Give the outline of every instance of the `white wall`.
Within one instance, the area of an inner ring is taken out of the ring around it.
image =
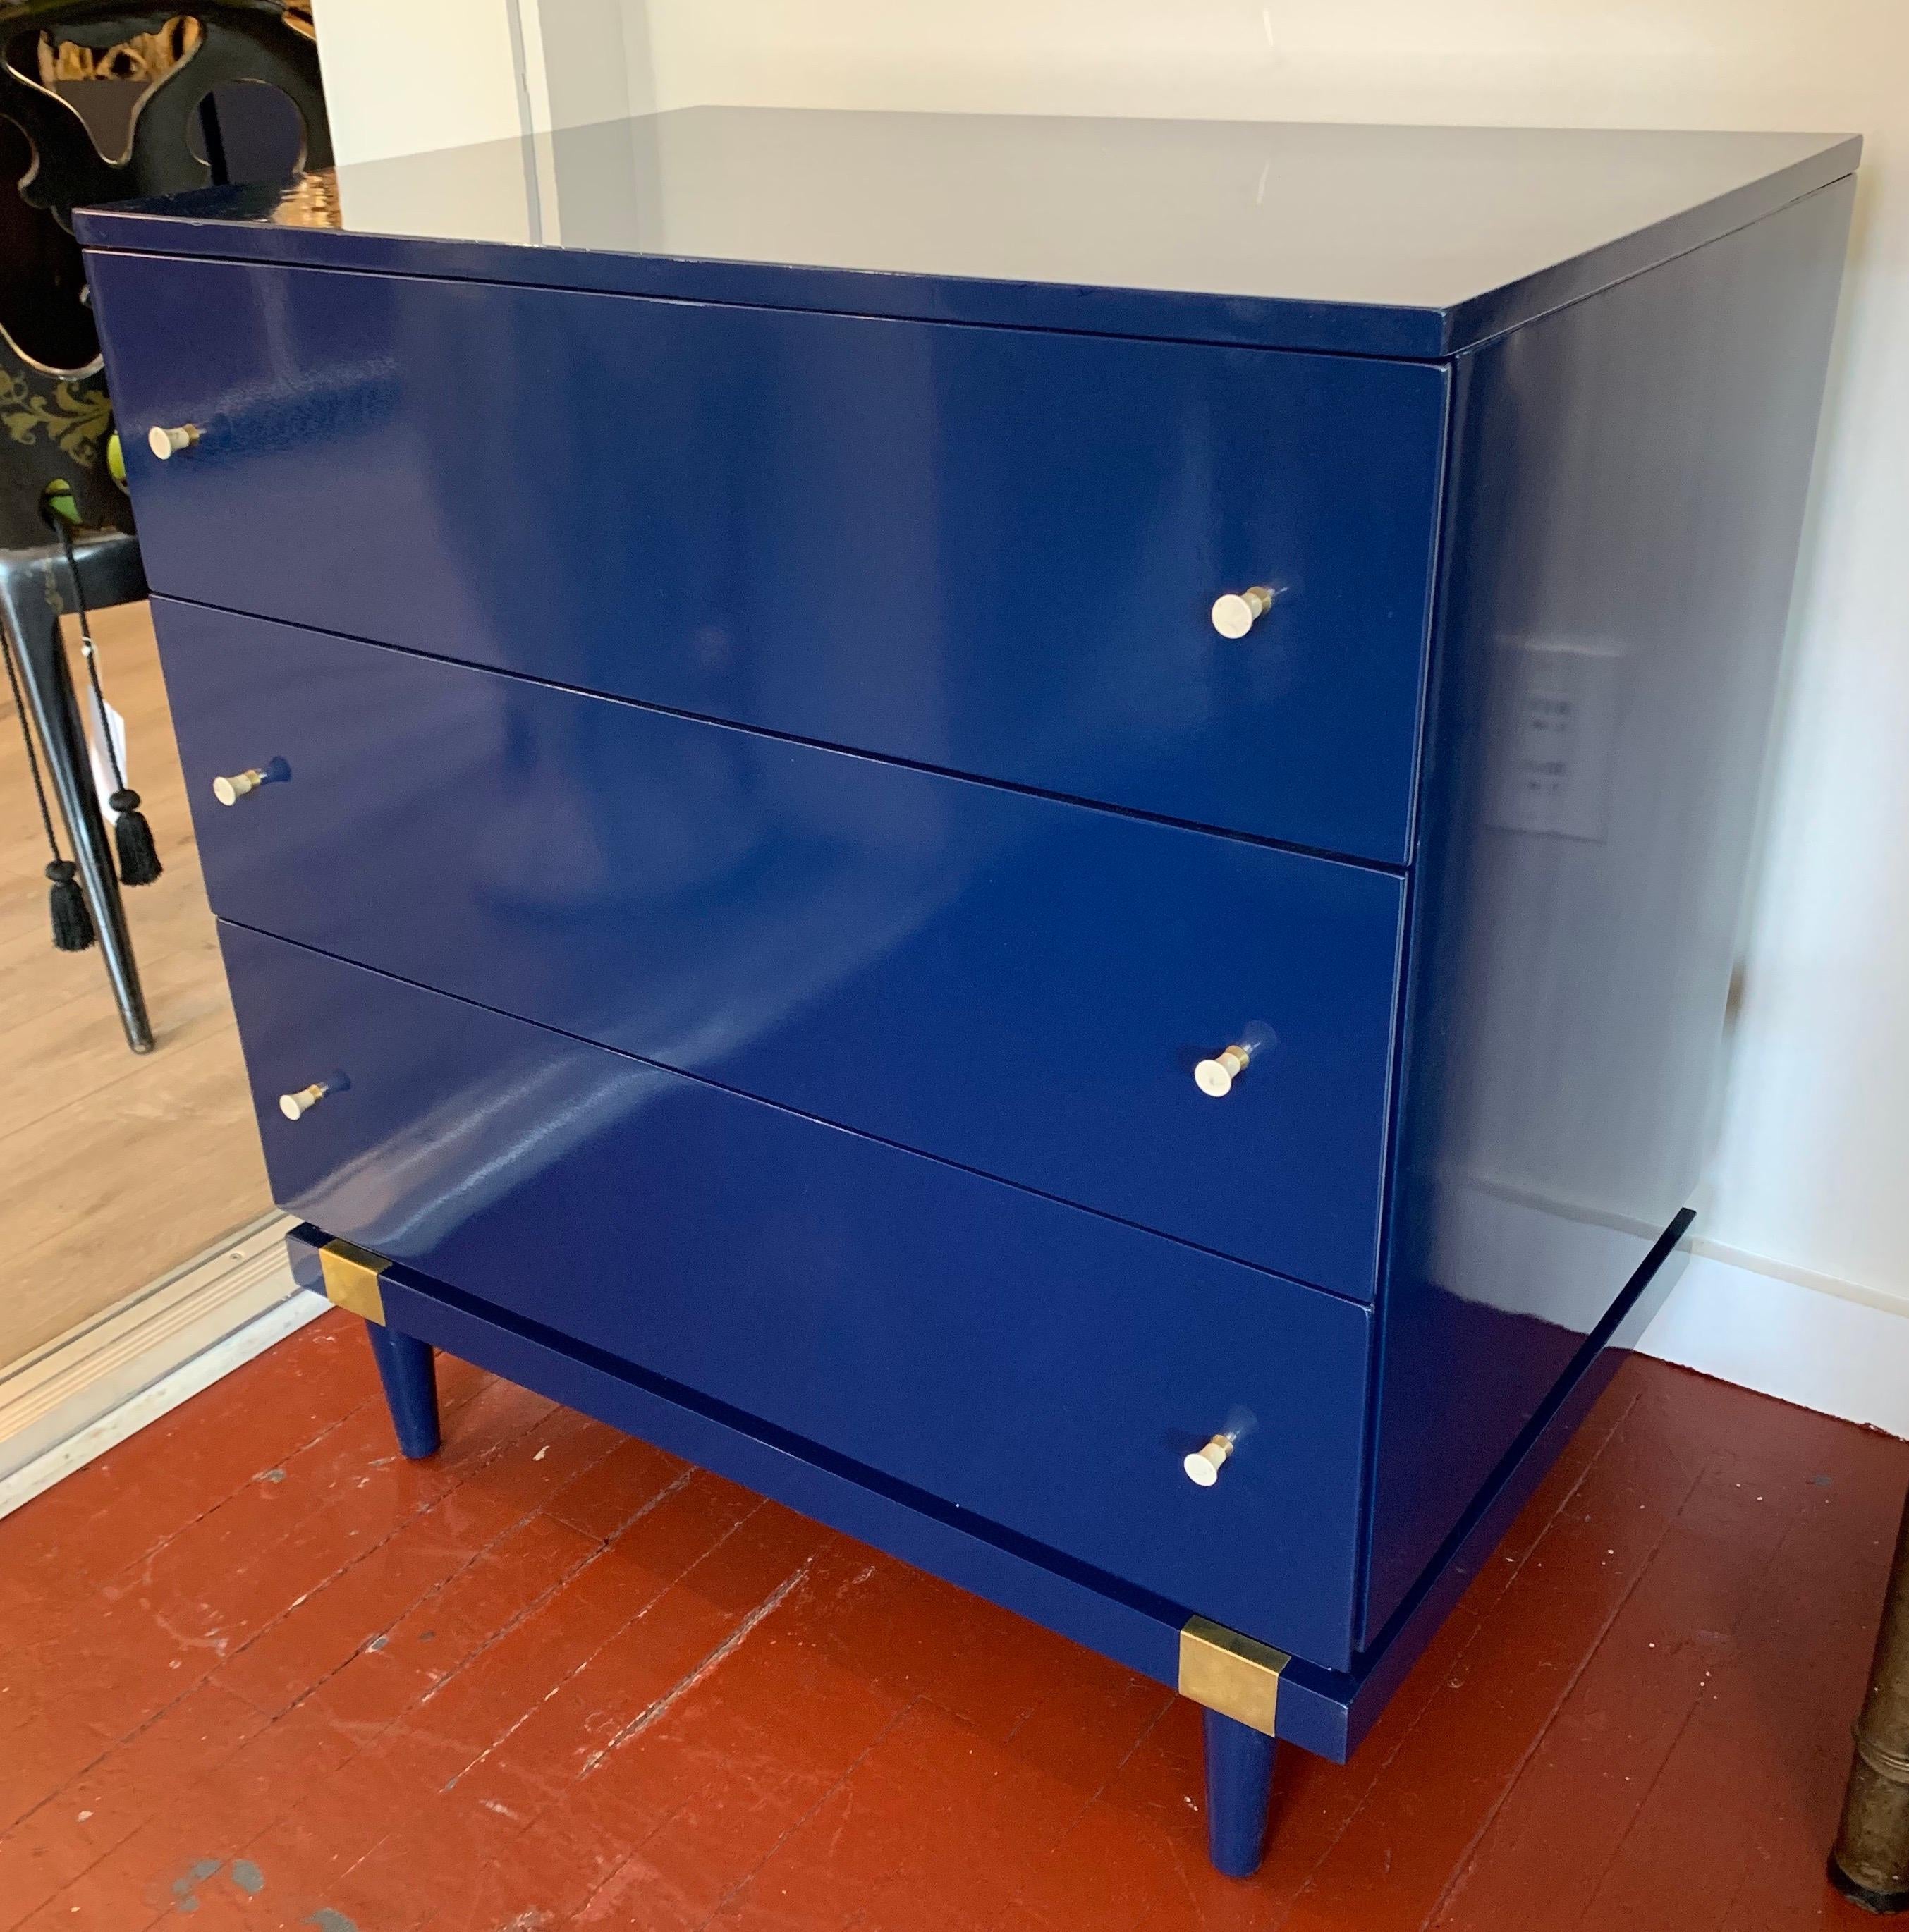
[[[514,55],[512,16],[501,0],[410,0],[396,6],[385,0],[319,0],[320,62],[335,148],[341,160],[355,160],[509,137],[522,125],[521,85]]]
[[[410,0],[404,8],[323,0],[319,20],[341,148],[347,154],[488,136],[500,100],[495,49],[508,44],[515,4],[552,76],[587,63],[586,112],[551,81],[537,122],[709,101],[1338,120],[1857,130],[1868,137],[1854,250],[1799,592],[1790,685],[1780,730],[1726,1124],[1706,1219],[1711,1243],[1782,1275],[1856,1286],[1869,1302],[1909,1304],[1909,856],[1897,843],[1909,826],[1909,4],[1903,0]],[[420,118],[416,86],[390,70],[395,40],[443,42],[455,28],[468,71],[443,72]]]
[[[620,117],[632,112],[632,82],[647,78],[639,72],[633,75],[626,46],[626,0],[515,0],[520,34],[525,54],[533,125],[543,128],[581,125]],[[647,45],[645,18],[639,8],[632,8],[627,36],[641,50]]]
[[[524,129],[578,125],[652,110],[655,99],[646,16],[639,0],[319,0],[319,47],[335,142],[340,161],[350,163],[515,137]]]

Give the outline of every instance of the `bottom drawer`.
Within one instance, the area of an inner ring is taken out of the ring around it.
[[[1349,1660],[1371,1314],[1365,1308],[1031,1193],[241,927],[221,928],[275,1198],[327,1231],[863,1464],[1191,1610],[1329,1666]],[[1238,1444],[1211,1489],[1189,1481],[1181,1458],[1224,1430]],[[328,1090],[296,1120],[282,1114],[278,1098],[320,1083]]]

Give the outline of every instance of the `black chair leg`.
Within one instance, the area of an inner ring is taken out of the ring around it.
[[[53,789],[67,830],[129,1047],[137,1054],[152,1051],[153,1039],[120,893],[113,844],[95,789],[82,723],[60,632],[59,613],[71,602],[59,552],[0,552],[0,617],[14,645]],[[128,600],[114,592],[131,585],[131,596],[143,594],[134,538],[116,537],[95,540],[80,562],[84,577],[101,578],[100,604]],[[131,552],[129,563],[107,548],[122,544]],[[94,584],[87,582],[89,599],[93,601]]]

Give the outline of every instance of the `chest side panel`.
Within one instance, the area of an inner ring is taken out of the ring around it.
[[[1391,1258],[1385,1286],[1367,1634],[1376,1635],[1697,1185],[1714,1134],[1748,864],[1847,230],[1847,182],[1490,345],[1463,364],[1455,410],[1456,465],[1426,771]]]

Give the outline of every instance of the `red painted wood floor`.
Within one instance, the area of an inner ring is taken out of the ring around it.
[[[1909,1446],[1650,1363],[1628,1366],[1353,1763],[1337,1768],[1291,1752],[1280,1769],[1273,1850],[1256,1880],[1226,1882],[1204,1865],[1194,1714],[1159,1688],[727,1484],[457,1364],[444,1364],[448,1446],[431,1465],[396,1460],[362,1336],[329,1316],[0,1524],[0,1928],[317,1928],[319,1932],[532,1932],[563,1926],[1061,1932],[1062,1928],[1721,1928],[1873,1924],[1829,1894],[1823,1878]]]

